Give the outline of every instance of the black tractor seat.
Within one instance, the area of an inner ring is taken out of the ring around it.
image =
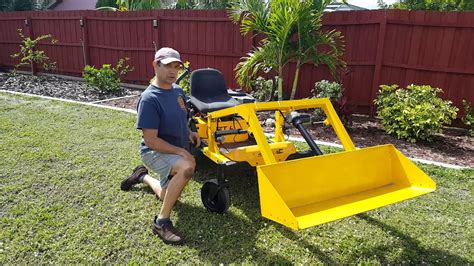
[[[215,69],[209,68],[204,69],[199,69],[192,72],[190,78],[190,103],[196,108],[198,112],[206,113],[238,105],[240,103],[229,95],[227,89],[224,78],[221,72]]]

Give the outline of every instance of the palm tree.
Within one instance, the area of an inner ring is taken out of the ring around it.
[[[272,0],[268,1],[260,0],[243,0],[233,3],[229,12],[230,19],[236,24],[240,23],[241,34],[245,36],[250,33],[259,33],[265,36],[260,43],[260,47],[253,49],[236,67],[236,76],[237,80],[241,86],[248,87],[258,71],[266,69],[277,70],[278,74],[278,99],[283,100],[283,68],[289,62],[292,57],[292,51],[289,40],[295,31],[295,24],[296,20],[295,11],[299,4],[299,0]]]
[[[330,0],[243,0],[233,3],[229,12],[229,16],[233,22],[240,25],[242,35],[253,34],[262,34],[264,37],[260,43],[258,48],[254,48],[236,67],[236,78],[241,86],[248,87],[259,70],[270,69],[278,71],[278,100],[283,100],[283,69],[288,62],[296,59],[296,71],[292,89],[291,98],[295,96],[300,68],[304,63],[311,62],[317,64],[326,63],[333,74],[340,67],[344,67],[344,63],[339,58],[342,54],[342,44],[340,40],[340,33],[335,31],[321,32],[321,16],[324,9],[330,2]],[[326,52],[321,52],[321,47],[326,47]]]
[[[336,73],[338,69],[344,69],[346,65],[341,58],[343,51],[343,41],[340,32],[333,30],[326,32],[321,31],[322,24],[321,19],[324,10],[332,0],[315,0],[311,2],[310,1],[302,2],[298,11],[297,30],[297,50],[295,54],[296,64],[295,76],[293,82],[290,99],[294,99],[296,93],[300,69],[303,64],[311,62],[316,65],[325,64],[329,69],[332,75],[337,78]],[[325,49],[325,52],[321,52],[321,49]]]

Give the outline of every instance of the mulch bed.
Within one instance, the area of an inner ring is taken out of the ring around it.
[[[367,147],[391,143],[404,154],[409,157],[435,161],[474,168],[474,138],[467,135],[467,130],[454,128],[445,128],[442,133],[436,134],[431,142],[423,142],[411,143],[403,140],[399,140],[385,133],[380,123],[377,119],[363,116],[352,116],[353,124],[346,129],[357,147]],[[34,77],[27,75],[18,74],[16,77],[6,73],[0,73],[0,89],[9,90],[75,100],[86,102],[91,102],[123,96],[132,95],[137,96],[103,102],[100,104],[135,110],[140,91],[128,89],[124,88],[122,92],[117,94],[105,94],[87,86],[83,82],[67,80],[55,77],[45,76]],[[309,127],[309,131],[316,140],[338,143],[340,143],[336,136],[331,128],[320,124],[317,124]],[[299,137],[297,130],[291,130],[290,136],[294,136]],[[271,131],[271,128],[267,127],[265,131]]]
[[[135,94],[136,96],[141,92],[124,88],[120,91],[116,93],[104,93],[94,88],[88,86],[83,82],[64,79],[52,76],[34,76],[23,74],[0,73],[0,89],[13,91],[33,94],[73,100],[85,102],[92,102]]]

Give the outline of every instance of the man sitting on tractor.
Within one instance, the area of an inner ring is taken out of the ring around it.
[[[201,145],[198,134],[189,130],[187,124],[187,111],[185,101],[186,97],[182,89],[175,84],[179,70],[183,67],[179,53],[174,49],[165,47],[156,52],[153,64],[155,76],[148,88],[143,92],[138,104],[137,129],[142,130],[143,136],[140,147],[140,154],[145,166],[137,166],[131,175],[122,181],[121,189],[125,191],[130,189],[134,184],[144,183],[150,186],[155,193],[163,202],[159,215],[155,217],[152,229],[153,233],[157,235],[167,244],[183,244],[183,236],[175,230],[170,219],[171,211],[185,186],[192,177],[195,169],[195,159],[188,151],[190,141],[197,146]],[[155,179],[148,174],[147,168],[160,175],[160,180]]]

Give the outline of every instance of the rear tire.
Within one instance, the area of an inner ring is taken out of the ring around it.
[[[211,212],[219,213],[220,214],[225,213],[228,209],[230,205],[230,196],[228,188],[225,186],[219,186],[218,181],[208,181],[204,183],[201,189],[201,198],[204,206]]]

